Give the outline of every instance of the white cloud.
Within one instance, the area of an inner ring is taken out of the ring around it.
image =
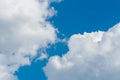
[[[97,32],[88,33],[80,34],[76,34],[72,36],[71,37],[68,44],[69,50],[63,57],[55,56],[51,57],[48,63],[44,69],[45,72],[47,77],[48,77],[48,80],[120,80],[120,75],[119,77],[120,71],[120,24],[117,24],[106,32],[99,31]]]
[[[0,80],[16,80],[17,78],[13,75],[15,71],[17,71],[20,66],[29,65],[30,63],[30,58],[34,57],[37,53],[36,52],[38,49],[47,47],[48,44],[51,44],[55,42],[56,38],[56,29],[47,21],[45,20],[49,17],[53,16],[55,12],[54,9],[55,8],[50,7],[50,4],[52,0],[0,0]],[[58,0],[54,0],[56,1]]]
[[[41,60],[48,59],[48,55],[45,53],[41,53],[40,57],[36,60]]]

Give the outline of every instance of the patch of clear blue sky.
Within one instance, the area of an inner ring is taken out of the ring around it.
[[[54,25],[58,28],[61,33],[65,34],[65,37],[69,37],[73,34],[80,33],[96,31],[100,30],[105,31],[107,30],[114,25],[120,21],[120,0],[64,0],[59,4],[55,3],[51,4],[52,7],[53,5],[58,12],[57,15],[50,19],[49,19],[53,24]],[[47,61],[48,60],[44,60],[44,61],[33,62],[31,66],[27,66],[20,68],[16,75],[18,75],[19,80],[47,80],[43,71],[42,68],[46,65]],[[67,52],[68,49],[66,45],[61,43],[57,43],[59,44],[52,45],[50,49],[47,50],[49,55],[51,56],[56,55],[61,55],[66,52]]]
[[[71,36],[72,34],[77,33],[89,32],[98,30],[102,30],[106,31],[109,27],[111,27],[120,21],[120,0],[64,0],[63,2],[57,5],[55,4],[51,4],[56,7],[54,8],[59,11],[58,12],[57,16],[53,17],[52,20],[54,25],[59,28],[59,30],[67,36]]]

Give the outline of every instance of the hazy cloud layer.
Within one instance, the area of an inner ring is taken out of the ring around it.
[[[13,75],[16,70],[21,66],[30,64],[30,58],[34,57],[37,54],[36,51],[41,48],[47,47],[48,44],[51,44],[55,42],[56,38],[56,29],[47,21],[45,20],[49,17],[53,16],[55,12],[53,8],[49,6],[52,1],[57,1],[55,0],[0,0],[0,80],[16,80],[17,78]]]
[[[99,31],[97,32],[88,33],[80,34],[76,34],[72,36],[71,37],[68,44],[69,50],[63,57],[55,56],[51,57],[47,65],[44,69],[45,72],[47,77],[48,77],[48,80],[120,80],[120,42],[120,24],[117,24],[106,32]]]

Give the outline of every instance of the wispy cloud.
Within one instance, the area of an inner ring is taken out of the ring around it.
[[[47,47],[48,44],[51,44],[55,42],[57,37],[56,36],[56,29],[54,28],[53,27],[50,22],[46,21],[47,18],[53,16],[55,12],[54,9],[55,8],[50,7],[50,2],[51,4],[52,0],[0,0],[0,80],[18,80],[16,79],[18,78],[13,75],[15,71],[17,71],[20,66],[29,65],[30,63],[30,58],[34,57],[37,53],[36,52],[38,49]]]

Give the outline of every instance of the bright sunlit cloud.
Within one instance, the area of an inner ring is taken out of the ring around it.
[[[68,44],[69,50],[63,57],[55,56],[51,57],[46,67],[44,67],[44,70],[48,78],[48,80],[119,80],[120,78],[119,74],[120,74],[120,53],[120,24],[117,24],[106,32],[100,31],[96,32],[88,33],[85,32],[82,36],[82,34],[75,34],[72,36],[71,37]]]

